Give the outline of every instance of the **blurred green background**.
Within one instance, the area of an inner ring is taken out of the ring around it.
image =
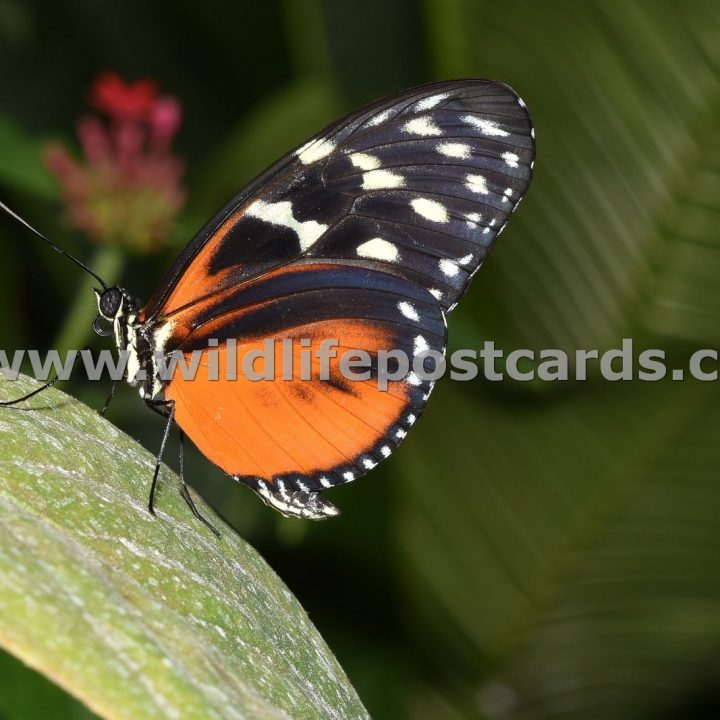
[[[186,159],[188,199],[165,253],[123,258],[121,279],[137,296],[147,298],[172,259],[197,228],[255,173],[340,114],[379,96],[423,81],[468,76],[496,78],[512,85],[526,101],[536,123],[538,146],[535,179],[526,200],[449,323],[451,349],[478,346],[487,338],[504,347],[609,348],[632,336],[638,346],[665,348],[679,368],[695,348],[717,346],[720,326],[720,3],[708,1],[444,0],[267,0],[263,3],[59,0],[55,3],[0,1],[0,197],[65,247],[91,263],[98,248],[63,224],[57,184],[41,163],[41,146],[52,138],[75,145],[75,126],[96,73],[109,68],[128,79],[152,77],[182,102],[185,118],[175,148]],[[186,469],[190,481],[265,556],[301,601],[339,659],[373,718],[528,720],[591,718],[689,720],[720,717],[720,391],[716,382],[608,383],[593,373],[586,383],[439,383],[424,417],[398,453],[363,480],[332,492],[342,519],[316,525],[280,518],[192,452]],[[0,348],[49,348],[62,328],[97,346],[85,317],[66,327],[82,281],[78,271],[1,217]],[[89,718],[82,707],[8,656],[0,658],[0,718]],[[108,416],[154,451],[163,427],[132,390],[123,388]],[[99,408],[108,388],[76,381],[68,391]]]

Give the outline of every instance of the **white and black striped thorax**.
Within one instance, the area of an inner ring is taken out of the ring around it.
[[[94,327],[101,335],[113,334],[118,352],[126,357],[123,379],[131,386],[138,387],[140,396],[144,399],[157,399],[161,397],[166,383],[162,379],[158,362],[158,349],[161,353],[164,348],[158,348],[156,334],[151,327],[139,320],[139,303],[122,288],[111,288],[101,293],[97,293],[98,315]],[[98,323],[101,319],[111,324],[112,330],[108,332],[100,332]]]

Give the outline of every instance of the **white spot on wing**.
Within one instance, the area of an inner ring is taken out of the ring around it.
[[[393,244],[381,238],[377,237],[360,244],[356,251],[358,256],[393,262],[398,260],[399,256],[397,247]]]
[[[330,480],[326,477],[320,477],[319,481],[322,487],[327,488],[332,487],[332,484]]]
[[[416,198],[411,201],[411,205],[418,214],[434,222],[444,223],[448,221],[448,214],[446,208],[440,203],[436,201],[423,198]]]
[[[373,170],[379,168],[381,163],[378,158],[365,153],[354,153],[349,156],[353,165],[363,170]]]
[[[349,471],[346,472],[342,474],[345,481],[349,482],[354,480],[355,477],[353,473]]]
[[[313,220],[309,220],[302,222],[295,219],[292,212],[292,203],[288,201],[269,203],[257,199],[246,211],[247,215],[263,220],[271,224],[278,225],[291,229],[297,234],[301,251],[305,251],[315,243],[327,229],[327,225],[319,223]]]
[[[517,154],[510,152],[506,152],[502,154],[502,158],[509,167],[516,168],[518,167],[518,163],[519,157]]]
[[[413,345],[413,354],[417,355],[428,350],[429,346],[426,340],[423,335],[419,335],[414,338]]]
[[[436,151],[448,157],[459,158],[469,158],[473,149],[468,145],[463,143],[447,142],[437,144]]]
[[[386,170],[377,169],[363,173],[363,182],[362,187],[366,190],[401,187],[405,184],[404,178],[400,175]]]
[[[438,300],[442,299],[443,295],[442,291],[436,288],[433,288],[429,290],[430,294]]]
[[[368,120],[367,124],[371,126],[377,126],[383,122],[389,117],[391,113],[391,109],[386,109]]]
[[[462,265],[466,265],[470,263],[473,258],[473,254],[469,254],[459,259],[456,262]]]
[[[453,277],[457,275],[459,271],[458,265],[453,261],[449,259],[444,258],[439,261],[439,267],[443,274],[449,277]]]
[[[300,161],[304,164],[310,164],[330,154],[335,149],[335,144],[331,140],[321,139],[317,139],[307,143],[297,150],[296,153]]]
[[[406,419],[406,420],[409,425],[413,425],[417,419],[415,415],[413,414],[409,414]]]
[[[377,463],[376,463],[371,460],[367,458],[363,459],[363,467],[368,470],[370,470],[376,467]]]
[[[513,192],[512,188],[507,188],[504,192],[503,198],[502,198],[504,202],[509,202],[509,198],[512,196]]]
[[[465,184],[468,189],[479,194],[488,194],[487,182],[485,177],[481,175],[470,174],[466,176],[466,182]]]
[[[398,429],[395,434],[397,439],[401,439],[405,438],[407,433],[404,429]]]
[[[434,124],[431,118],[427,117],[418,117],[407,122],[403,127],[404,131],[408,133],[424,136],[437,136],[442,135],[442,130]]]
[[[400,301],[397,305],[398,309],[403,316],[414,321],[418,321],[420,319],[417,311],[415,307],[410,303],[406,301]]]
[[[380,453],[384,456],[382,457],[387,457],[391,454],[391,450],[389,446],[385,445],[380,448]]]
[[[479,213],[472,212],[466,214],[467,221],[467,225],[471,227],[476,227],[478,222],[483,218]]]
[[[416,106],[418,110],[426,110],[430,109],[434,107],[447,98],[447,93],[426,97],[419,101]]]
[[[506,137],[511,134],[499,127],[498,123],[472,115],[466,115],[461,119],[465,122],[475,127],[480,130],[483,135],[494,136]]]

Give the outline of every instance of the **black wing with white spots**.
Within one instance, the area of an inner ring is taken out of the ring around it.
[[[493,81],[463,80],[424,85],[379,101],[336,122],[268,169],[227,205],[185,249],[145,309],[148,319],[174,310],[175,304],[166,302],[183,280],[186,268],[201,257],[209,292],[219,291],[291,263],[326,261],[374,268],[404,276],[429,290],[446,312],[453,308],[530,184],[534,154],[534,131],[524,102],[507,86]]]

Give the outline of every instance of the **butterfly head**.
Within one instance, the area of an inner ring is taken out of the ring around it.
[[[106,323],[114,324],[118,320],[125,318],[132,313],[135,313],[137,304],[127,293],[124,289],[117,287],[110,287],[103,290],[94,288],[98,310],[98,314],[93,324],[93,328],[96,333],[101,336],[107,336],[112,334],[112,329],[107,327]]]

